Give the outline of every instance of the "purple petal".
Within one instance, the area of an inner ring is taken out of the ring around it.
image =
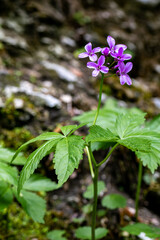
[[[118,52],[118,56],[122,56],[123,54],[123,48],[121,48],[123,47],[119,48]]]
[[[97,77],[98,73],[99,75],[99,70],[95,69],[92,73],[93,78],[94,77]]]
[[[95,54],[91,54],[93,55],[89,55],[89,59],[94,62],[97,60],[97,55]]]
[[[124,54],[123,56],[123,60],[128,60],[132,58],[132,55],[128,54]]]
[[[117,58],[118,54],[119,53],[114,52],[110,52],[110,54],[113,58]]]
[[[120,84],[123,85],[125,84],[126,80],[126,76],[125,75],[121,75],[120,78]]]
[[[96,53],[101,51],[103,49],[101,47],[97,47],[93,49],[93,53]]]
[[[121,73],[125,71],[125,66],[124,62],[118,62],[119,68],[119,69]]]
[[[110,36],[108,36],[107,39],[108,44],[110,48],[110,49],[114,48],[115,44],[115,42],[114,38],[113,38]]]
[[[123,44],[117,44],[115,47],[115,51],[119,52],[117,51],[121,48],[123,48],[123,51],[127,49],[127,46]]]
[[[132,83],[132,81],[128,74],[124,75],[126,76],[126,83],[129,85],[133,84]]]
[[[86,52],[82,53],[81,53],[77,56],[80,58],[85,58],[89,56],[90,55]]]
[[[97,68],[97,64],[93,62],[88,62],[87,65],[88,68]]]
[[[98,66],[102,66],[105,62],[105,58],[102,54],[98,60]]]
[[[108,67],[104,66],[102,66],[100,71],[103,73],[108,73],[109,69]]]
[[[103,48],[101,52],[104,56],[108,56],[110,50],[107,46],[106,48]]]
[[[127,62],[125,68],[125,73],[126,73],[130,72],[133,66],[133,63],[131,62]]]
[[[89,54],[92,50],[92,45],[90,41],[86,46],[85,44],[85,49]]]

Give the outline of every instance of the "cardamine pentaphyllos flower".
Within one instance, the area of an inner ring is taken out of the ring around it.
[[[109,46],[110,47],[106,47],[101,50],[103,51],[101,51],[104,56],[106,56],[112,53],[119,52],[117,51],[121,48],[124,50],[128,49],[127,48],[127,46],[123,44],[119,44],[115,45],[115,39],[110,36],[107,37],[107,42]]]
[[[103,66],[105,62],[105,58],[104,56],[100,56],[100,57],[97,62],[97,63],[92,62],[88,62],[87,65],[88,68],[92,68],[96,69],[92,72],[92,76],[95,77],[100,73],[98,72],[107,73],[108,73],[109,69],[108,67],[104,66]]]
[[[118,52],[113,52],[115,53],[112,52],[110,53],[113,58],[118,61],[123,61],[131,59],[133,57],[129,54],[123,54],[123,48],[121,48],[123,47],[119,48]]]
[[[84,58],[89,57],[90,60],[94,62],[95,61],[97,60],[97,55],[95,53],[99,52],[103,49],[99,47],[92,49],[92,44],[91,43],[87,43],[89,44],[85,45],[85,48],[86,52],[79,54],[78,58],[79,57],[80,58]]]
[[[121,85],[124,85],[126,82],[129,86],[130,85],[132,84],[132,80],[131,79],[127,73],[130,72],[133,66],[132,62],[127,62],[125,66],[124,62],[119,62],[118,66],[119,65],[118,69],[119,67],[119,70],[117,74],[119,75]]]
[[[89,43],[85,45],[85,50],[87,51],[80,54],[79,53],[79,58],[84,58],[89,57],[89,59],[93,62],[88,62],[87,65],[88,68],[93,68],[92,77],[97,77],[100,72],[106,74],[109,72],[113,75],[117,75],[120,79],[120,81],[121,85],[125,84],[130,85],[132,84],[132,81],[128,74],[131,70],[133,66],[132,62],[128,62],[125,66],[124,61],[128,60],[132,58],[132,55],[124,53],[124,52],[127,48],[127,46],[123,44],[115,44],[115,39],[108,35],[107,39],[108,47],[103,48],[99,47],[92,49],[92,45],[89,41]],[[98,53],[103,54],[98,58],[96,54],[97,53]],[[97,63],[94,62],[98,59]]]

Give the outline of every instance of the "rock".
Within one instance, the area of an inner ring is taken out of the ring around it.
[[[160,2],[160,0],[138,0],[136,1],[141,3],[150,5],[155,6],[159,4]]]
[[[156,97],[151,99],[153,100],[152,101],[157,108],[160,109],[160,98]]]
[[[61,103],[58,99],[54,97],[49,94],[45,94],[40,91],[41,89],[39,91],[35,91],[34,89],[34,85],[26,81],[21,81],[20,85],[19,87],[11,86],[7,86],[4,88],[4,92],[7,98],[10,98],[12,96],[13,92],[14,94],[19,93],[24,93],[29,96],[34,97],[32,98],[41,100],[44,105],[51,108],[55,107],[60,108],[61,104]],[[48,91],[49,90],[45,91],[48,92]]]
[[[15,98],[13,101],[15,109],[22,109],[24,106],[24,101],[23,100],[19,98]]]
[[[15,35],[13,32],[11,36],[11,33],[8,33],[2,29],[0,29],[0,41],[4,42],[10,45],[19,47],[25,49],[26,49],[28,45],[27,44],[26,40],[20,36],[19,35]]]
[[[63,44],[67,45],[71,47],[75,47],[76,46],[76,42],[72,39],[66,36],[63,36],[61,39],[62,44]]]
[[[43,61],[42,64],[46,69],[55,71],[61,79],[66,81],[69,82],[77,82],[78,80],[77,76],[69,71],[68,69],[64,67],[59,65],[59,64],[48,62],[50,61]]]

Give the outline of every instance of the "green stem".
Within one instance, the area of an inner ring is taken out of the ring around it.
[[[93,125],[97,124],[96,123],[99,112],[100,107],[101,103],[102,89],[104,77],[104,75],[102,72],[102,76],[100,84],[99,96],[98,107],[97,105],[97,110],[94,121],[93,120]]]
[[[91,156],[88,146],[86,146],[85,150],[86,148],[86,151],[88,158],[89,165],[92,178],[93,180],[94,176],[94,173],[92,163]]]
[[[97,167],[95,167],[95,175],[93,179],[94,192],[93,205],[92,220],[92,240],[95,240],[95,236],[96,220],[97,204],[97,200],[98,196],[97,192],[98,190],[97,185],[98,187],[98,172],[99,168]]]
[[[109,68],[113,66],[116,62],[114,60],[109,67]]]
[[[99,164],[97,164],[98,167],[102,165],[106,160],[107,162],[107,160],[110,156],[114,150],[119,144],[120,143],[116,143],[112,148],[105,158],[104,158],[103,162],[102,160]]]
[[[139,161],[139,165],[138,176],[138,180],[136,193],[135,208],[136,212],[135,213],[136,222],[138,219],[138,213],[139,201],[140,191],[142,179],[142,161]]]

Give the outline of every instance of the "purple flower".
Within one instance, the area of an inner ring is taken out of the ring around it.
[[[94,54],[101,51],[101,48],[99,47],[92,49],[92,44],[91,43],[87,43],[89,44],[85,45],[85,48],[86,52],[79,54],[80,55],[77,57],[82,58],[90,57],[88,58],[92,61],[96,61],[97,60],[97,56],[98,55]]]
[[[128,49],[127,48],[127,46],[123,44],[119,44],[115,45],[115,39],[110,36],[107,37],[107,43],[108,41],[109,48],[107,47],[102,49],[102,55],[103,53],[106,57],[108,54],[114,53],[119,51],[118,50],[121,48],[124,50]]]
[[[110,50],[107,46],[106,48],[103,48],[101,52],[104,56],[108,56],[110,52]]]
[[[124,62],[119,62],[119,69],[118,74],[120,75],[119,78],[120,76],[120,81],[121,85],[124,85],[126,82],[129,86],[130,84],[131,86],[132,82],[128,74],[126,73],[130,72],[133,66],[132,62],[127,62],[125,66]]]
[[[123,49],[121,46],[118,51],[119,52],[112,53],[111,51],[111,56],[115,58],[115,60],[119,61],[123,61],[128,60],[132,58],[132,55],[128,54],[123,54]]]
[[[104,66],[103,66],[105,62],[105,58],[104,56],[100,56],[97,63],[89,62],[88,61],[87,66],[88,68],[92,68],[96,69],[92,72],[92,76],[95,77],[100,73],[98,72],[107,73],[108,73],[109,69],[108,67]]]

